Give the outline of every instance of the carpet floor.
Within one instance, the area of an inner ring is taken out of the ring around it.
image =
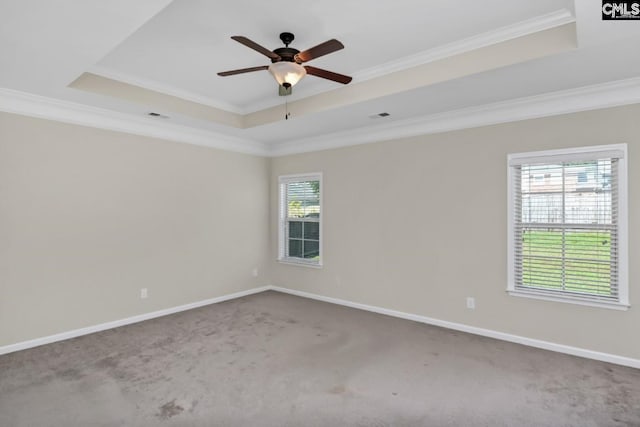
[[[574,357],[269,291],[259,294],[11,354],[0,356],[0,426],[325,426],[640,426],[640,370]]]

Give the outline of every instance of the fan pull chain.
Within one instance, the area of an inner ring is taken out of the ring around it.
[[[288,101],[286,97],[285,98],[285,120],[289,120],[288,119],[290,115],[290,112],[288,110]]]

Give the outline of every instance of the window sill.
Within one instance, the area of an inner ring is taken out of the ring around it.
[[[586,306],[604,308],[622,311],[628,310],[630,306],[627,304],[616,302],[595,301],[586,299],[580,299],[579,297],[559,296],[546,294],[541,292],[520,290],[512,290],[508,289],[507,292],[510,296],[522,297],[541,300],[559,302],[581,305]]]
[[[287,258],[283,258],[285,259],[278,259],[277,261],[282,264],[296,266],[306,267],[318,269],[322,269],[323,267],[321,263],[316,263],[300,261],[293,259]]]

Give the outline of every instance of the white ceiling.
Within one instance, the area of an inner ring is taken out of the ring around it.
[[[98,63],[100,69],[151,81],[214,100],[219,105],[235,107],[238,112],[254,111],[266,101],[279,102],[273,78],[265,71],[222,78],[214,74],[220,71],[270,64],[269,59],[231,40],[231,35],[243,35],[270,49],[283,47],[278,35],[284,31],[294,32],[296,38],[290,46],[303,50],[332,38],[342,41],[346,49],[315,60],[311,65],[350,75],[448,43],[561,9],[567,5],[565,0],[512,1],[498,0],[425,1],[421,0],[396,0],[392,2],[373,2],[369,0],[300,0],[296,1],[274,0],[266,2],[251,0],[237,0],[223,4],[206,0],[175,0]],[[295,91],[295,95],[320,88],[333,89],[338,84],[309,76]]]
[[[85,71],[240,114],[246,114],[274,106],[283,106],[285,98],[277,96],[277,85],[267,71],[224,77],[215,75],[219,71],[269,64],[269,59],[229,38],[241,34],[268,48],[280,47],[279,32],[290,31],[297,37],[291,46],[303,50],[334,37],[343,42],[345,49],[312,61],[311,65],[354,76],[354,84],[395,69],[428,52],[501,29],[515,27],[550,16],[564,16],[564,22],[576,20],[578,47],[572,50],[414,89],[338,106],[247,129],[240,129],[168,112],[171,123],[199,131],[207,131],[236,138],[270,144],[367,127],[491,103],[640,76],[640,57],[634,48],[640,40],[640,25],[632,22],[603,22],[600,18],[600,0],[590,0],[462,0],[451,2],[427,0],[397,0],[393,2],[372,2],[368,0],[282,1],[236,0],[232,2],[213,2],[209,0],[112,0],[108,2],[93,0],[2,0],[0,6],[0,87],[100,108],[141,118],[154,107],[67,87]],[[342,89],[339,84],[308,75],[294,89],[294,94],[286,100],[291,103],[319,93]],[[367,116],[384,111],[391,113],[389,118],[372,120]]]

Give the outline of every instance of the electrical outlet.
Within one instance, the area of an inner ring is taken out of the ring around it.
[[[468,309],[475,309],[475,298],[473,297],[467,297],[466,300],[466,305]]]
[[[259,273],[259,272],[258,268],[254,268],[252,271],[253,278],[254,277],[258,277]]]
[[[140,293],[140,298],[142,299],[146,299],[148,296],[148,289],[146,288],[141,288]]]

